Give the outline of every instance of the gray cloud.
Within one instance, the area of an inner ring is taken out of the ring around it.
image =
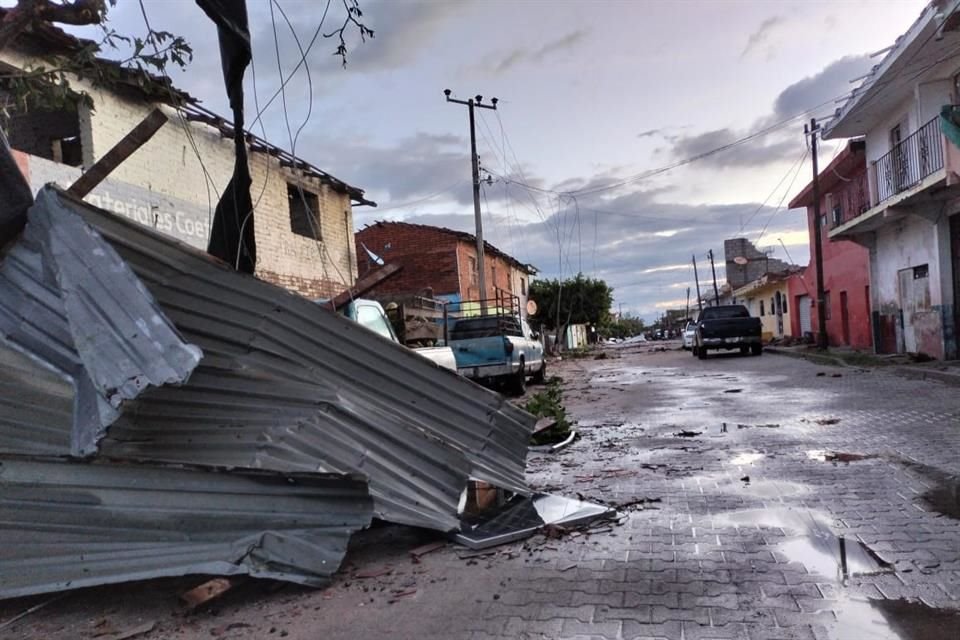
[[[588,29],[576,29],[556,39],[552,40],[533,50],[523,47],[514,49],[490,64],[490,70],[495,73],[503,73],[518,65],[529,63],[541,63],[551,56],[575,48],[589,33]]]
[[[759,139],[755,142],[739,145],[700,160],[701,165],[717,167],[758,167],[788,159],[793,159],[800,149],[800,143],[794,135],[787,139]],[[695,157],[735,142],[747,133],[728,128],[724,128],[695,134],[670,137],[672,145],[668,150],[675,158],[686,158]]]
[[[781,16],[773,16],[762,21],[756,30],[749,35],[746,45],[741,54],[741,58],[746,56],[754,50],[769,41],[771,32],[778,26],[786,22],[785,18]]]
[[[637,134],[637,138],[644,138],[656,136],[662,134],[663,129],[656,128],[654,129],[649,129],[641,132]]]
[[[747,130],[723,128],[692,134],[664,136],[671,146],[657,150],[676,159],[693,157],[730,144],[756,131],[771,127],[825,102],[825,111],[835,98],[851,90],[850,80],[866,73],[871,65],[871,59],[866,55],[844,57],[831,63],[818,73],[795,82],[780,92],[773,103],[771,113],[759,119]],[[802,149],[797,132],[803,124],[797,123],[794,129],[786,128],[775,131],[701,160],[699,164],[718,168],[727,167],[756,167],[795,159]]]
[[[782,91],[775,100],[773,108],[773,116],[778,120],[789,118],[795,114],[848,93],[852,88],[850,80],[862,76],[869,71],[873,63],[872,59],[866,54],[856,56],[847,56],[833,62],[818,73],[795,82]]]

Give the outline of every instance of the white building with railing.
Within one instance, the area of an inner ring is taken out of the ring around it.
[[[959,326],[955,301],[960,299],[957,280],[960,273],[960,181],[960,148],[950,138],[954,124],[952,105],[960,104],[960,0],[937,0],[930,3],[906,33],[902,35],[824,129],[824,139],[865,136],[870,198],[869,208],[830,231],[829,237],[853,240],[869,248],[871,273],[870,295],[875,342],[880,352],[922,352],[937,358],[957,358],[955,328]],[[953,138],[960,142],[960,126]]]

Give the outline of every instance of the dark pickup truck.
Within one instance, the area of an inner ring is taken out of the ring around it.
[[[741,354],[759,355],[762,353],[761,320],[750,316],[746,307],[741,304],[706,308],[702,311],[697,321],[692,350],[693,354],[701,359],[706,358],[709,350],[740,350]]]

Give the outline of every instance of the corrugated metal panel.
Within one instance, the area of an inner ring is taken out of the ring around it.
[[[107,464],[0,457],[0,599],[123,581],[192,574],[249,575],[320,586],[338,569],[352,532],[369,525],[372,507],[363,480],[340,477],[290,476],[253,472],[243,473],[143,465]]]
[[[92,454],[106,427],[116,418],[123,403],[134,398],[149,385],[177,384],[185,381],[202,356],[200,349],[183,341],[137,277],[109,245],[81,219],[62,205],[54,192],[42,190],[33,208],[22,239],[7,253],[0,268],[0,340],[73,379],[76,395],[70,455]]]
[[[0,342],[0,451],[44,455],[64,455],[70,451],[71,426],[73,418],[73,384],[65,377],[56,373],[28,356]]]
[[[416,354],[298,296],[227,268],[203,253],[47,188],[41,192],[41,202],[61,201],[35,208],[31,216],[43,215],[47,208],[70,208],[100,232],[138,276],[186,341],[199,346],[205,355],[185,385],[148,388],[127,405],[101,444],[101,452],[110,457],[283,471],[360,472],[368,477],[378,516],[391,521],[446,530],[456,529],[459,498],[469,476],[524,493],[525,450],[535,419],[498,395],[439,367]],[[39,341],[39,349],[55,341]]]

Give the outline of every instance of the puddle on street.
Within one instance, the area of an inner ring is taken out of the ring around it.
[[[945,480],[937,487],[925,493],[922,497],[925,502],[935,511],[950,518],[960,520],[960,478],[954,478],[951,480]]]
[[[937,468],[919,463],[905,460],[899,460],[906,468],[925,477],[936,485],[924,493],[921,498],[931,510],[950,518],[960,520],[960,476],[951,475]]]
[[[836,622],[828,627],[829,636],[835,640],[867,639],[874,640],[941,640],[957,638],[960,627],[960,611],[932,608],[922,603],[905,600],[865,600],[848,598],[841,601],[835,610],[837,618]]]
[[[717,518],[739,527],[754,527],[781,529],[796,536],[777,546],[777,550],[791,562],[800,562],[812,573],[816,573],[842,581],[845,577],[889,572],[893,567],[859,541],[835,534],[824,515],[813,511],[785,509],[762,509],[734,512]]]
[[[730,463],[737,466],[751,465],[756,462],[764,458],[766,454],[755,452],[744,452],[737,455],[729,461]]]

